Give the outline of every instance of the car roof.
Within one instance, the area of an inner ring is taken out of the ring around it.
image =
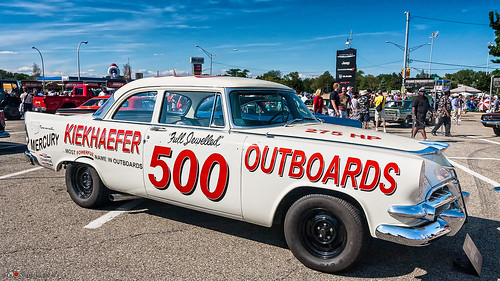
[[[219,76],[214,77],[212,76],[167,76],[165,77],[154,77],[138,79],[123,86],[114,93],[114,97],[117,99],[125,93],[133,89],[143,87],[153,87],[157,86],[160,87],[164,86],[179,87],[196,87],[219,88],[268,88],[290,90],[294,90],[281,84],[264,80],[256,79],[235,77]]]

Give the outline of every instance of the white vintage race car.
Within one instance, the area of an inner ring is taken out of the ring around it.
[[[457,234],[466,219],[465,200],[469,195],[461,190],[455,171],[442,153],[448,144],[422,141],[350,127],[322,123],[314,117],[293,90],[283,85],[261,80],[225,77],[160,77],[141,79],[123,86],[94,115],[62,116],[28,112],[25,119],[29,150],[25,153],[31,162],[58,171],[65,167],[67,189],[73,201],[83,207],[92,208],[107,202],[110,196],[135,195],[269,227],[276,223],[283,223],[286,241],[293,254],[306,266],[323,272],[334,272],[345,269],[362,256],[370,236],[412,246],[424,245],[441,236]]]

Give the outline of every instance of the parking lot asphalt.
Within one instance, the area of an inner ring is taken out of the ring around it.
[[[462,247],[466,234],[470,235],[484,258],[481,280],[498,280],[500,276],[500,193],[492,189],[500,180],[500,137],[495,136],[492,129],[482,127],[479,113],[466,113],[458,125],[451,126],[454,137],[433,136],[427,131],[430,140],[443,141],[451,145],[444,153],[455,165],[463,190],[471,194],[467,207],[469,214],[468,222],[456,236],[443,238],[426,247],[414,248],[374,239],[364,258],[352,270],[334,275],[317,272],[304,267],[288,250],[280,227],[266,228],[140,198],[135,207],[118,215],[96,228],[84,228],[91,222],[120,208],[126,202],[116,202],[97,210],[80,208],[72,202],[66,191],[64,171],[56,172],[28,164],[23,156],[26,146],[23,120],[7,121],[7,131],[11,134],[10,138],[0,139],[0,232],[2,237],[0,245],[0,279],[24,278],[54,280],[356,280],[373,279],[396,280],[418,279],[423,280],[474,280],[474,276],[455,270],[452,265],[454,259],[463,254]],[[409,136],[411,130],[389,124],[387,133]]]

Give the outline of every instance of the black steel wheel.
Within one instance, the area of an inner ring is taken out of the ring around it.
[[[308,267],[319,271],[332,273],[343,270],[354,264],[360,257],[368,245],[368,231],[365,222],[358,209],[346,201],[332,196],[317,194],[305,196],[295,202],[288,211],[285,218],[284,228],[285,238],[290,249],[297,259]]]
[[[67,190],[72,200],[79,206],[87,208],[94,208],[108,201],[109,191],[103,183],[94,168],[88,165],[80,163],[72,163],[67,165],[66,170],[66,180]]]

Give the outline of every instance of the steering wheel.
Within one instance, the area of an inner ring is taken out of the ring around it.
[[[268,124],[271,124],[274,119],[276,119],[276,118],[281,116],[282,118],[283,123],[284,121],[288,120],[288,115],[289,117],[290,113],[289,111],[286,111],[286,119],[284,115],[283,117],[284,112],[285,111],[280,111],[278,112],[268,120]]]

